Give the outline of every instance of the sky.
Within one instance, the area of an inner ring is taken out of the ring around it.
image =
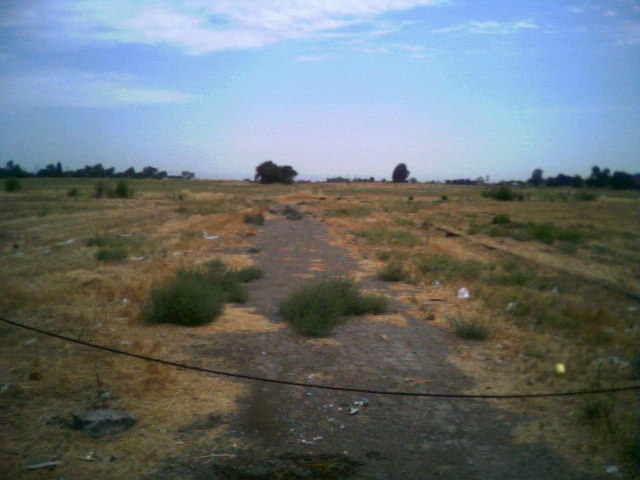
[[[60,161],[65,171],[99,163],[122,171],[132,166],[138,171],[148,165],[176,174],[188,169],[199,178],[232,179],[254,178],[255,167],[266,160],[296,168],[300,179],[321,180],[335,176],[389,179],[395,166],[403,162],[418,181],[487,177],[492,181],[529,178],[535,168],[543,169],[545,177],[563,174],[588,176],[593,165],[634,173],[640,170],[640,0],[187,0],[3,0],[0,4],[0,165],[12,160],[30,172]]]

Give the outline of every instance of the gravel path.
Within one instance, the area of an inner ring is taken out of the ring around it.
[[[228,421],[229,435],[251,446],[236,457],[219,459],[205,465],[170,466],[145,479],[271,479],[343,478],[364,479],[587,479],[600,478],[577,473],[544,443],[516,444],[511,433],[515,426],[527,419],[499,409],[486,401],[371,395],[254,383],[248,396],[241,401],[241,413]],[[405,326],[363,318],[354,318],[338,328],[330,339],[307,341],[286,328],[268,332],[218,335],[207,338],[194,348],[194,355],[203,356],[231,370],[297,381],[379,389],[457,393],[473,385],[472,379],[465,376],[446,359],[450,346],[459,341],[446,332],[406,313],[401,303],[392,300],[391,306],[406,318]],[[274,321],[280,321],[277,315],[277,302],[312,275],[353,273],[359,267],[347,252],[331,244],[327,226],[311,218],[293,221],[280,216],[266,222],[255,244],[261,249],[256,261],[267,275],[250,285],[250,305]],[[387,288],[375,279],[364,279],[366,287]],[[360,410],[350,415],[353,406]]]

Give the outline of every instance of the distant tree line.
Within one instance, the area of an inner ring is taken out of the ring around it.
[[[82,168],[75,170],[64,170],[60,162],[48,164],[45,168],[41,169],[34,173],[31,173],[24,170],[17,164],[12,161],[8,161],[4,168],[0,168],[0,178],[52,177],[98,178],[120,178],[139,179],[150,178],[154,179],[175,178],[177,177],[169,177],[166,171],[159,171],[159,169],[151,166],[146,166],[138,173],[133,166],[121,172],[116,172],[114,167],[106,168],[100,163],[92,166],[88,165]],[[196,176],[191,172],[185,171],[178,178],[193,178]]]
[[[526,183],[534,186],[542,186],[557,187],[568,186],[576,188],[585,186],[599,188],[609,188],[618,190],[623,189],[627,189],[640,188],[640,173],[632,174],[621,171],[614,171],[612,174],[609,168],[602,169],[598,166],[593,166],[591,170],[590,176],[585,179],[578,175],[571,176],[561,173],[554,177],[544,178],[542,169],[536,169],[532,172],[532,176]]]

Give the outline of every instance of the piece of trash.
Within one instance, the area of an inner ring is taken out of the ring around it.
[[[56,246],[63,246],[72,244],[74,241],[74,239],[72,238],[65,241],[60,242],[53,244]]]
[[[566,370],[565,369],[565,365],[561,363],[557,363],[555,367],[555,371],[557,375],[561,375],[565,374]]]
[[[465,299],[470,297],[470,292],[467,288],[463,287],[464,288],[460,288],[457,293],[457,298],[461,299]]]
[[[364,398],[365,399],[360,399],[354,402],[354,406],[361,407],[363,407],[368,406],[369,403],[368,399]]]
[[[47,468],[52,470],[58,465],[62,462],[59,461],[50,461],[46,462],[41,462],[28,465],[21,467],[24,470],[34,470],[43,469]]]
[[[620,475],[620,468],[615,465],[611,465],[604,467],[604,471],[608,474],[617,476]]]
[[[507,307],[507,311],[514,311],[517,307],[517,303],[515,302],[510,302]]]
[[[31,338],[27,340],[23,343],[23,346],[27,346],[31,345],[36,342],[36,338],[34,337]]]
[[[121,342],[121,345],[130,346],[131,346],[133,342],[128,340],[125,340]]]
[[[219,237],[220,236],[214,235],[209,235],[203,230],[201,230],[202,236],[205,239],[209,240],[218,239]]]
[[[435,280],[432,285],[435,286],[441,286],[441,282],[437,280]]]
[[[361,410],[357,407],[353,406],[349,408],[349,415],[353,415],[358,413]]]
[[[126,306],[128,303],[128,298],[124,298],[124,296],[121,300],[121,304],[124,306]]]
[[[556,286],[555,285],[552,289],[552,293],[557,294],[559,293],[559,288]]]

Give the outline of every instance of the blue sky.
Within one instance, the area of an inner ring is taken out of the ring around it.
[[[150,1],[96,0],[6,0],[0,3],[0,164],[12,160],[30,171],[59,161],[68,170],[98,163],[121,170],[151,165],[175,174],[188,169],[201,178],[253,178],[256,166],[266,160],[294,166],[301,179],[323,179],[333,175],[390,178],[394,167],[402,161],[419,181],[490,176],[492,180],[528,178],[534,168],[543,168],[546,177],[560,173],[588,175],[593,165],[631,172],[640,171],[640,0],[511,1],[495,0],[180,0]]]

